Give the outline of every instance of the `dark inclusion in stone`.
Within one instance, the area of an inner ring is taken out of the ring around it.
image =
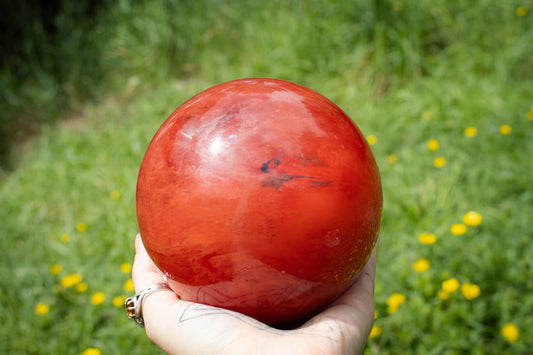
[[[333,181],[327,180],[320,180],[316,177],[309,176],[279,173],[274,170],[282,163],[278,156],[269,160],[262,164],[261,168],[261,172],[269,175],[264,178],[260,182],[262,186],[266,186],[278,189],[282,187],[284,183],[290,181],[294,179],[311,179],[311,187],[322,187],[331,185]]]

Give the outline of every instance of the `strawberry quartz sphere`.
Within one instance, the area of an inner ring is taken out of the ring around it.
[[[376,243],[382,214],[382,190],[378,168],[370,148],[361,132],[347,115],[330,100],[310,89],[287,81],[255,78],[227,82],[210,88],[191,98],[173,112],[156,133],[147,150],[141,165],[137,183],[136,209],[139,228],[145,247],[156,265],[167,278],[170,287],[185,300],[237,311],[272,325],[303,319],[320,311],[349,288],[369,258]]]

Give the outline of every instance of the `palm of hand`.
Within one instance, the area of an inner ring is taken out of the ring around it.
[[[296,329],[282,330],[274,328],[241,314],[223,309],[180,300],[173,292],[161,292],[153,294],[148,298],[143,307],[143,313],[148,337],[168,354],[213,353],[221,354],[258,353],[295,354],[302,353],[325,354],[362,353],[374,319],[374,304],[373,300],[376,251],[375,251],[353,286],[325,310]],[[133,269],[133,281],[137,292],[155,283],[164,282],[163,278],[147,254],[138,235],[135,242],[136,254]]]

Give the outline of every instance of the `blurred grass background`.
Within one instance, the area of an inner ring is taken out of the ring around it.
[[[533,4],[530,0],[386,1],[251,0],[233,1],[59,1],[25,1],[2,1],[0,27],[0,240],[3,253],[0,264],[0,352],[8,354],[145,354],[158,352],[141,330],[125,317],[122,302],[132,292],[130,276],[136,222],[134,208],[136,176],[146,147],[158,127],[173,110],[191,96],[219,82],[246,77],[273,77],[301,83],[329,97],[351,116],[370,141],[382,174],[385,204],[376,285],[376,323],[366,348],[368,354],[529,354],[533,346],[533,249],[530,223],[533,212]]]

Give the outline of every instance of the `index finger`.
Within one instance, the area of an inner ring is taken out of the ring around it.
[[[142,241],[140,234],[137,234],[135,241],[135,246],[136,252],[132,270],[132,279],[136,293],[156,283],[166,283],[161,272],[157,268],[148,254]]]

